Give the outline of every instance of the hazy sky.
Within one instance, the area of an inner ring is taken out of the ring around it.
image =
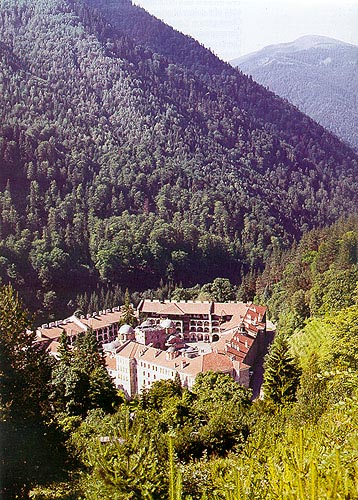
[[[211,49],[223,59],[229,60],[259,49],[267,45],[271,44],[291,41],[301,36],[310,34],[328,36],[358,45],[358,0],[217,0],[133,0],[134,3],[143,7],[151,13],[185,34],[189,34]]]

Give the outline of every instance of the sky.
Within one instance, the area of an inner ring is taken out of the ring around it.
[[[358,0],[197,0],[132,0],[136,5],[140,5],[149,12],[185,34],[191,35],[224,60],[230,60],[260,49],[267,45],[292,41],[301,36],[308,35],[318,35],[327,36],[358,45]]]

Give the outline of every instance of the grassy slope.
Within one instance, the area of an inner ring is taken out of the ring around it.
[[[319,360],[323,359],[328,351],[330,343],[330,325],[324,319],[318,318],[312,318],[301,331],[294,333],[290,339],[290,343],[293,353],[298,356],[299,359],[303,368],[306,368],[310,358],[313,353],[317,353]]]

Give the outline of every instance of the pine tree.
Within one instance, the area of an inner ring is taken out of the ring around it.
[[[89,329],[85,335],[79,337],[76,342],[75,346],[74,355],[74,362],[77,367],[85,371],[89,372],[99,367],[105,367],[105,364],[103,355],[98,349],[98,345],[95,333],[92,329]]]
[[[136,318],[134,309],[130,301],[130,296],[129,291],[130,290],[126,289],[125,296],[125,300],[124,304],[121,308],[122,313],[122,317],[119,323],[122,325],[127,324],[133,327],[137,326],[137,318]]]
[[[264,395],[265,399],[279,405],[295,401],[296,393],[300,380],[301,370],[296,359],[291,355],[288,342],[284,336],[279,335],[275,340],[268,355],[266,357],[264,367]]]
[[[108,412],[112,411],[115,405],[118,401],[116,390],[107,371],[103,354],[99,351],[95,335],[93,331],[89,330],[86,334],[78,339],[72,352],[68,350],[66,337],[61,336],[59,352],[60,354],[60,359],[53,372],[52,384],[53,388],[52,400],[58,412],[70,416],[77,415],[85,417],[90,409],[100,408]]]
[[[34,341],[34,334],[29,331],[31,324],[28,314],[11,285],[0,288],[0,495],[1,499],[27,498],[27,493],[32,483],[52,479],[57,470],[62,469],[63,465],[61,458],[62,448],[58,441],[61,437],[49,422],[51,415],[48,392],[51,369],[48,355],[40,350]]]
[[[28,312],[24,309],[21,301],[11,285],[0,288],[0,385],[1,389],[0,398],[0,418],[6,419],[16,416],[21,416],[25,413],[37,417],[40,405],[45,411],[47,408],[47,393],[46,384],[50,374],[50,368],[47,357],[37,349],[34,343],[35,336],[31,329],[31,322]]]

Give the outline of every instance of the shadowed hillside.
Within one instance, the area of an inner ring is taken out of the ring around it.
[[[195,41],[178,33],[127,1],[108,2],[0,0],[0,63],[1,67],[0,190],[1,219],[0,276],[4,282],[11,281],[21,290],[32,310],[41,309],[43,315],[64,313],[67,303],[80,291],[116,284],[140,290],[165,282],[171,284],[182,282],[186,286],[210,281],[217,276],[226,276],[237,284],[245,273],[258,270],[271,252],[273,236],[284,247],[309,228],[330,222],[357,207],[357,165],[353,151],[294,108],[217,58]]]

